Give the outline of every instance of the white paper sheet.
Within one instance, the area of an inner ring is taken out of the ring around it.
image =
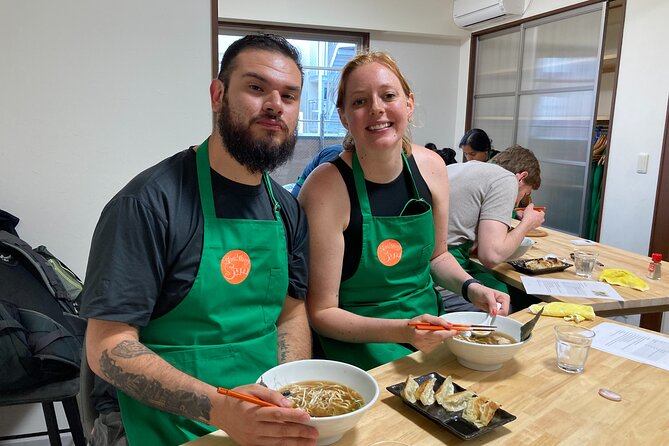
[[[664,369],[669,371],[669,339],[668,337],[621,325],[606,322],[598,325],[592,329],[596,334],[593,340],[592,347],[602,351],[632,360]]]
[[[601,282],[582,280],[584,281],[574,280],[550,279],[526,276],[521,276],[521,280],[524,286],[526,293],[536,295],[547,295],[596,299],[606,299],[620,301],[625,300],[609,284]]]

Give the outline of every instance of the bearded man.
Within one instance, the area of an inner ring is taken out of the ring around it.
[[[245,37],[232,44],[223,57],[219,77],[210,83],[210,97],[215,120],[213,132],[201,145],[183,151],[140,173],[105,206],[93,237],[82,300],[82,314],[89,318],[86,349],[91,370],[118,389],[118,400],[128,443],[140,445],[178,445],[220,428],[241,444],[316,444],[317,430],[304,424],[310,417],[279,393],[253,383],[265,371],[279,363],[311,357],[311,337],[304,305],[307,280],[308,242],[306,217],[294,198],[267,175],[291,157],[295,143],[303,75],[297,50],[280,36],[258,35]],[[216,393],[219,386],[251,394],[279,407],[261,407]],[[97,384],[92,396],[103,419],[115,410],[104,397],[110,389]],[[93,435],[102,444],[118,444],[103,422],[96,422]]]

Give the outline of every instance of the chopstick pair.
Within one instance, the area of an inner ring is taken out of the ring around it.
[[[216,391],[220,394],[236,398],[244,401],[253,403],[260,406],[267,407],[279,407],[278,405],[268,402],[254,396],[249,395],[241,393],[228,389],[222,387],[218,387]]]
[[[537,206],[533,208],[535,209],[533,210],[538,211],[545,211],[546,208],[542,206]],[[523,211],[527,208],[523,207],[518,207],[514,208],[514,211]]]
[[[418,330],[426,330],[435,331],[444,330],[467,331],[495,331],[497,327],[489,325],[465,324],[455,324],[449,323],[447,327],[446,327],[428,322],[418,321],[420,322],[409,322],[408,325],[414,327]]]

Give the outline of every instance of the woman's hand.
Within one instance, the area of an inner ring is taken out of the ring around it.
[[[501,303],[501,307],[498,313],[500,315],[508,315],[510,302],[510,298],[508,294],[496,290],[477,283],[472,283],[468,289],[468,298],[477,307],[491,314],[497,307],[497,302]]]
[[[241,445],[280,445],[311,446],[316,445],[318,434],[316,428],[303,424],[309,421],[310,417],[305,411],[293,408],[292,402],[278,392],[256,384],[237,387],[232,390],[250,395],[275,404],[281,407],[263,407],[231,397],[220,395],[215,403],[216,407],[212,411],[212,422],[222,429],[232,438]],[[217,411],[219,415],[217,420],[214,415]]]
[[[449,337],[455,336],[458,332],[454,330],[419,330],[415,327],[407,325],[405,329],[407,333],[409,343],[420,351],[427,353],[431,352],[445,341]],[[448,322],[441,318],[428,314],[424,314],[413,318],[408,322],[426,322],[435,325],[439,325],[448,328]]]

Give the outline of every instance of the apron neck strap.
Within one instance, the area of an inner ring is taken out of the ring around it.
[[[209,137],[199,147],[196,153],[196,158],[199,192],[203,213],[205,218],[210,219],[216,218],[211,178],[211,171],[208,153],[208,145]],[[274,214],[275,220],[279,221],[280,217],[280,205],[274,196],[268,173],[263,173],[263,182],[268,193]]]
[[[208,154],[208,137],[199,147],[196,152],[196,159],[199,191],[202,208],[205,219],[212,219],[216,218],[213,196],[209,159]]]
[[[355,151],[353,151],[352,162],[352,168],[356,190],[362,213],[371,214],[371,207],[369,203],[364,174]],[[403,151],[401,154],[405,168],[408,170],[414,198],[415,199],[421,199],[421,198],[414,180],[408,160]]]

